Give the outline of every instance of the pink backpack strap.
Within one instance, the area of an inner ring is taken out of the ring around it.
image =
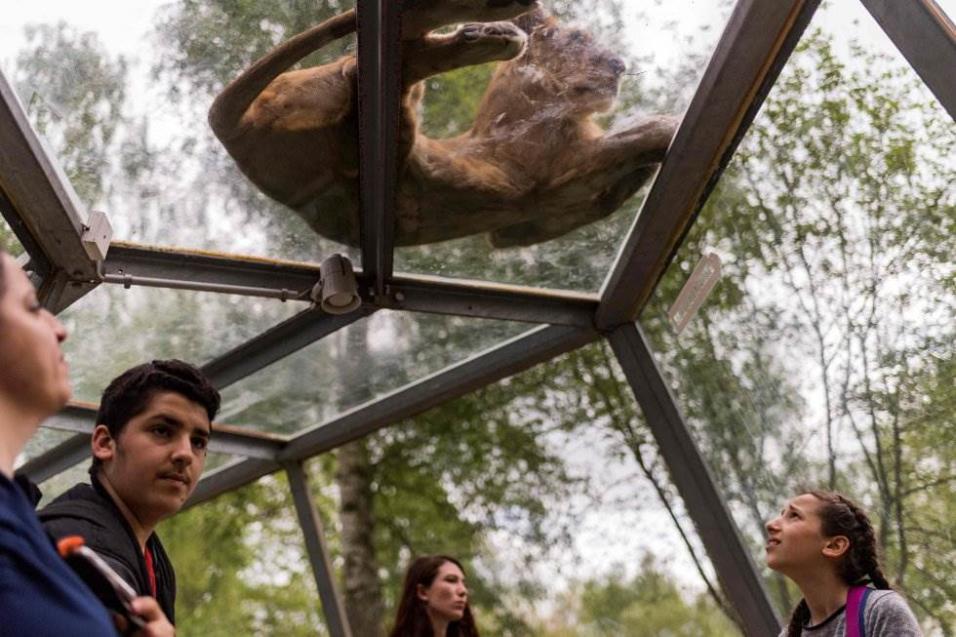
[[[845,613],[846,624],[845,637],[865,637],[864,614],[866,599],[870,591],[869,587],[863,585],[851,587],[848,591]]]

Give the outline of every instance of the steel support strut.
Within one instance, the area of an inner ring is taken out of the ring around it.
[[[719,577],[723,589],[738,614],[747,635],[763,637],[779,634],[780,624],[757,570],[709,470],[659,369],[643,334],[635,324],[625,324],[613,331],[608,338],[667,465],[672,481],[678,490]]]
[[[303,533],[306,547],[329,631],[332,637],[351,637],[352,634],[342,602],[336,586],[332,566],[324,539],[323,526],[310,491],[307,476],[301,460],[284,465],[288,478],[300,526]]]
[[[360,217],[360,239],[364,271],[370,278],[373,297],[384,297],[386,284],[392,273],[396,194],[397,196],[399,131],[402,85],[401,60],[401,2],[392,0],[357,0],[358,42],[358,86]]]
[[[733,12],[657,176],[602,291],[601,302],[596,315],[596,325],[601,329],[610,329],[635,319],[651,294],[700,208],[706,200],[815,11],[821,0],[739,0]]]

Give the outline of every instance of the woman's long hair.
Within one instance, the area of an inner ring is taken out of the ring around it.
[[[417,558],[411,564],[406,573],[394,627],[390,633],[390,637],[434,637],[432,626],[426,610],[425,602],[418,597],[418,586],[429,588],[434,581],[442,565],[449,562],[454,564],[464,572],[461,563],[454,558],[444,555],[432,555]],[[478,637],[478,631],[469,604],[466,604],[462,619],[449,623],[447,637]]]
[[[849,499],[837,493],[825,491],[812,490],[807,492],[821,501],[822,505],[817,513],[821,520],[821,532],[826,537],[842,535],[849,539],[849,548],[837,565],[839,575],[846,584],[853,585],[866,577],[878,589],[891,589],[879,563],[878,547],[873,526],[865,511]],[[810,620],[810,612],[805,600],[801,599],[792,614],[788,628],[787,637],[798,637],[802,631],[802,627]]]

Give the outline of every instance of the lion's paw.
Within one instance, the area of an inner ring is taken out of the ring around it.
[[[463,25],[460,30],[461,37],[467,41],[472,42],[484,40],[488,40],[492,41],[497,40],[504,44],[511,42],[516,42],[521,45],[523,45],[527,37],[525,33],[511,22],[493,22],[491,23],[472,23]]]

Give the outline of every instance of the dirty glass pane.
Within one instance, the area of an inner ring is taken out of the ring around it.
[[[219,418],[223,422],[278,433],[291,433],[317,425],[342,412],[466,358],[529,329],[528,324],[435,315],[379,311],[226,388],[223,392],[223,405]]]
[[[70,334],[63,347],[70,367],[74,386],[74,399],[96,403],[109,381],[128,368],[153,359],[178,358],[199,366],[308,307],[302,303],[239,296],[165,289],[134,287],[126,290],[123,286],[103,284],[64,311],[60,317]]]
[[[278,43],[351,6],[350,0],[257,2],[236,3],[219,0],[106,0],[90,4],[42,0],[28,3],[6,3],[0,31],[0,68],[14,85],[31,122],[62,166],[84,205],[108,213],[117,239],[314,261],[335,251],[357,255],[353,249],[318,237],[299,216],[266,196],[247,179],[214,135],[206,117],[212,103],[223,87]],[[337,40],[305,62],[308,67],[331,61],[354,46],[354,35]],[[294,155],[283,145],[280,159],[253,157],[273,175]],[[231,128],[224,123],[221,133],[229,139]],[[327,149],[321,144],[314,149],[317,156]]]
[[[403,220],[400,206],[413,204],[400,199],[395,270],[584,291],[598,290],[642,202],[654,163],[646,164],[647,152],[661,154],[673,131],[674,121],[659,119],[661,113],[679,117],[686,108],[733,5],[719,0],[645,3],[599,0],[587,3],[558,1],[546,3],[557,21],[518,19],[521,26],[532,33],[524,55],[502,65],[493,80],[494,64],[465,67],[426,80],[422,133],[436,139],[421,152],[428,156],[420,173],[434,172],[441,187],[426,188],[424,177],[401,196],[413,198],[417,207]],[[611,141],[584,140],[577,125],[589,117],[618,140],[629,139],[619,151],[611,152]]]
[[[910,599],[928,634],[954,624],[956,591],[937,577],[956,557],[952,479],[956,453],[956,360],[954,356],[956,300],[956,162],[956,125],[859,3],[831,3],[821,9],[769,97],[641,318],[684,412],[758,563],[764,562],[763,524],[788,499],[809,485],[841,490],[868,507],[885,548],[885,570]],[[722,261],[722,275],[710,296],[679,335],[668,315],[699,259],[711,253]],[[794,601],[778,577],[767,574],[781,613]]]

